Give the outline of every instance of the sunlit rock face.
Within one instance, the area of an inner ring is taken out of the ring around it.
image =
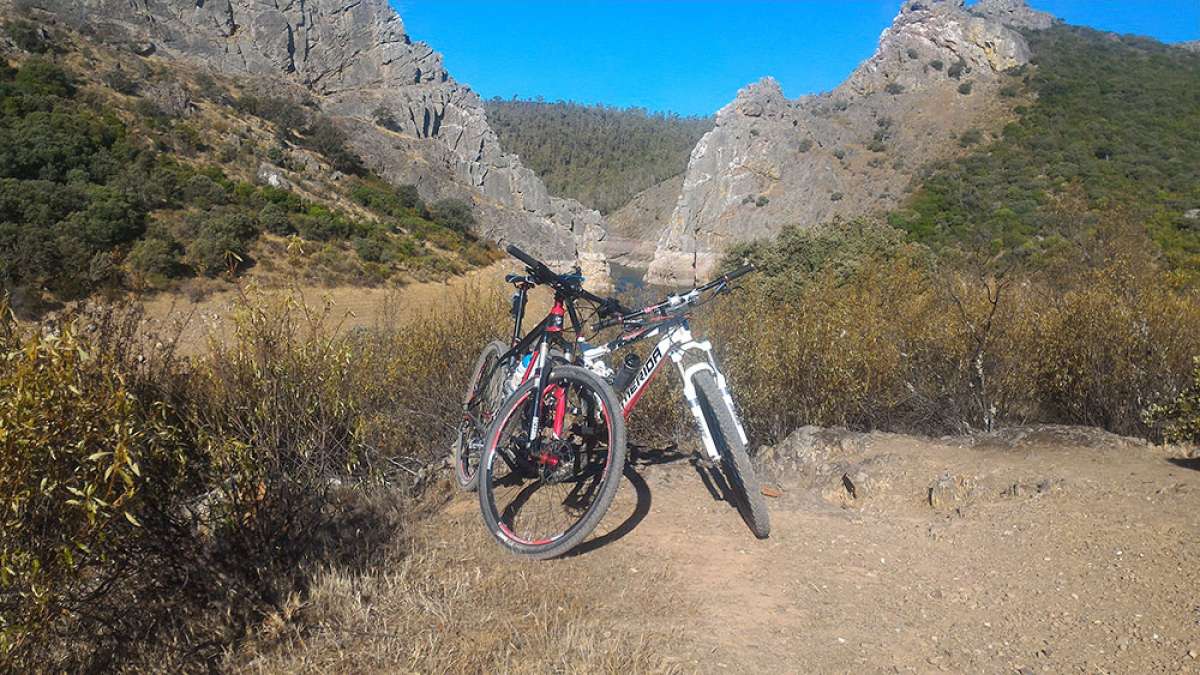
[[[961,0],[908,0],[881,36],[877,50],[833,92],[788,100],[770,77],[746,87],[717,116],[714,128],[694,147],[678,198],[657,241],[647,278],[652,283],[680,285],[709,278],[729,245],[775,235],[786,225],[810,226],[837,216],[855,216],[895,207],[917,168],[962,150],[954,139],[968,128],[995,129],[1008,117],[1008,107],[997,94],[1012,70],[1029,63],[1029,46],[1014,26],[1047,27],[1054,20],[1016,0],[987,0],[968,10]]]

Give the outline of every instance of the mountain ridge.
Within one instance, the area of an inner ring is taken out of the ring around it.
[[[734,243],[773,235],[788,223],[813,224],[837,216],[853,216],[894,207],[918,166],[961,151],[954,139],[971,129],[1000,129],[1016,102],[996,95],[1029,60],[1029,48],[1020,32],[1002,22],[1009,19],[1024,27],[1053,24],[1054,19],[1013,0],[987,2],[968,9],[962,0],[908,0],[882,35],[875,53],[832,92],[788,100],[771,77],[746,86],[717,116],[716,125],[694,148],[681,192],[658,242],[647,275],[653,284],[685,284],[711,275],[723,250]]]

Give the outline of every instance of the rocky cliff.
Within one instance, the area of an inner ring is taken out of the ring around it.
[[[482,234],[502,242],[514,242],[554,262],[581,260],[590,276],[605,276],[605,262],[596,249],[605,234],[600,214],[573,201],[551,197],[542,182],[513,155],[503,152],[475,93],[455,81],[444,68],[441,55],[425,44],[411,40],[399,15],[381,0],[17,0],[21,10],[48,15],[107,43],[124,45],[144,56],[191,60],[224,74],[259,79],[262,87],[302,87],[315,96],[324,111],[335,116],[350,132],[353,147],[371,167],[389,179],[418,184],[429,198],[455,196],[472,199],[482,213]],[[391,121],[386,130],[372,121],[384,110]],[[10,12],[13,2],[0,0],[0,7]]]
[[[658,240],[647,277],[652,283],[684,284],[710,275],[724,250],[732,243],[770,236],[787,224],[814,224],[835,216],[855,216],[895,206],[917,168],[985,139],[987,130],[997,130],[1009,116],[1012,99],[998,94],[1030,59],[1027,43],[1016,29],[1049,26],[1053,19],[1014,0],[985,0],[968,10],[962,0],[908,0],[880,40],[877,51],[832,92],[789,101],[774,80],[767,78],[740,91],[736,99],[718,113],[715,126],[694,148],[681,190]]]

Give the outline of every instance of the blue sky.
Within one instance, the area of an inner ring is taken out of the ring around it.
[[[390,0],[404,18],[408,32],[444,54],[449,72],[483,96],[559,99],[707,115],[729,102],[741,87],[768,74],[777,78],[789,97],[833,89],[873,51],[881,31],[889,25],[901,2],[896,0]],[[1073,23],[1124,33],[1149,35],[1168,42],[1200,39],[1200,0],[1033,0],[1031,4]]]

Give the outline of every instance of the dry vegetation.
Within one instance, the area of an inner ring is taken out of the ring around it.
[[[1163,419],[1145,415],[1150,405],[1179,399],[1189,388],[1192,358],[1200,353],[1200,292],[1157,265],[1145,241],[1119,222],[1098,223],[1098,239],[1056,263],[1033,270],[999,259],[950,263],[913,244],[887,226],[861,221],[836,223],[810,232],[786,231],[776,244],[748,248],[734,254],[756,257],[766,270],[743,296],[721,303],[707,324],[721,347],[754,437],[767,443],[804,424],[943,434],[1037,422],[1097,426],[1118,433],[1160,439]]]
[[[445,383],[462,381],[477,345],[492,334],[505,305],[495,296],[476,290],[464,293],[453,316],[421,315],[367,332],[341,333],[325,315],[330,308],[309,308],[287,297],[250,297],[234,314],[234,339],[214,342],[208,354],[191,361],[175,360],[168,337],[140,333],[137,314],[110,309],[85,310],[54,325],[26,331],[8,323],[0,336],[0,461],[6,469],[0,483],[4,511],[0,550],[0,650],[10,667],[77,670],[145,665],[167,659],[182,666],[210,663],[269,613],[282,611],[292,594],[304,592],[318,569],[357,570],[395,534],[402,494],[424,482],[449,445],[460,392]]]
[[[470,499],[437,513],[423,513],[409,522],[409,534],[377,554],[370,574],[329,571],[318,575],[306,597],[295,596],[283,610],[267,619],[260,630],[226,661],[225,667],[247,672],[328,672],[332,670],[363,672],[668,672],[662,636],[640,626],[657,618],[651,615],[636,621],[620,614],[614,605],[624,602],[655,604],[661,597],[662,572],[646,570],[632,577],[624,567],[587,565],[584,561],[562,561],[557,574],[547,574],[536,565],[501,556],[475,525],[478,519]],[[658,620],[676,618],[683,607],[661,603]],[[443,499],[455,489],[444,480],[431,491]],[[582,569],[586,569],[586,583],[580,583]]]
[[[623,580],[579,585],[571,574],[526,576],[519,565],[497,559],[475,529],[416,505],[448,488],[421,489],[436,480],[458,410],[458,386],[480,343],[504,331],[506,302],[500,292],[471,286],[446,303],[456,311],[382,318],[374,328],[341,329],[333,306],[312,307],[292,296],[246,292],[230,316],[232,327],[191,360],[176,357],[171,336],[147,333],[136,312],[93,307],[36,328],[4,323],[0,337],[0,496],[5,507],[0,549],[0,647],[9,666],[19,669],[209,669],[316,671],[339,665],[361,670],[516,670],[549,664],[564,670],[661,668],[652,634],[597,608]],[[979,268],[937,261],[886,226],[856,221],[785,235],[774,245],[737,252],[757,258],[765,271],[743,291],[701,312],[695,329],[718,344],[755,442],[773,442],[802,424],[946,433],[1033,422],[1085,424],[1152,438],[1195,439],[1200,307],[1196,289],[1163,272],[1131,241],[1114,236],[1090,250],[1071,277],[1016,268],[994,260]],[[664,375],[631,422],[633,441],[655,445],[691,437],[672,378]],[[477,545],[443,545],[446,538],[475,538]]]

